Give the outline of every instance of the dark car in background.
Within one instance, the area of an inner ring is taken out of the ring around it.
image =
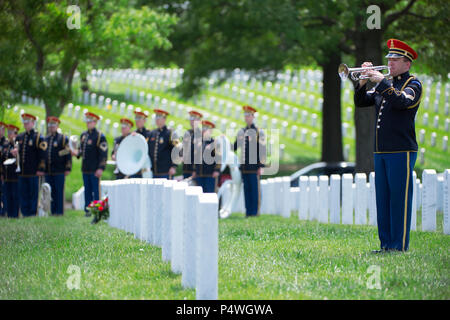
[[[291,180],[291,187],[298,187],[299,183],[299,176],[319,176],[324,175],[329,176],[333,174],[337,174],[341,175],[347,173],[355,174],[355,164],[351,162],[318,162],[307,166],[301,169],[294,173],[290,176]]]

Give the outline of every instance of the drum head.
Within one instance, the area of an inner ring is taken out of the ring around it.
[[[116,160],[117,166],[122,173],[126,175],[132,175],[136,173],[143,168],[147,160],[148,156],[148,146],[147,142],[143,136],[139,134],[134,135],[129,135],[121,142],[117,151]]]

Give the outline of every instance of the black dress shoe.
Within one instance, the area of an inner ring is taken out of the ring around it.
[[[376,250],[372,250],[371,253],[374,254],[379,254],[387,252],[389,250],[387,250],[383,248],[384,249]]]

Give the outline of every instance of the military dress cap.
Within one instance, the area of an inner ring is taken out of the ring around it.
[[[207,120],[203,120],[202,123],[203,128],[206,128],[211,129],[215,128],[215,124],[212,122]]]
[[[204,116],[199,112],[194,110],[190,110],[192,111],[189,111],[189,114],[191,118],[191,120],[201,119]]]
[[[242,107],[244,108],[243,109],[245,113],[253,114],[257,112],[258,111],[254,108],[250,106],[246,105]]]
[[[59,118],[54,116],[50,116],[48,117],[47,118],[47,123],[61,124],[59,123],[61,122]]]
[[[96,121],[100,120],[100,117],[97,115],[91,112],[87,112],[86,111],[85,116],[86,121]]]
[[[141,119],[145,119],[149,116],[147,114],[141,111],[134,111],[135,115],[135,118],[136,120]]]
[[[120,123],[123,125],[128,125],[130,128],[134,126],[132,125],[134,125],[132,121],[127,118],[122,118],[121,120],[120,118]]]
[[[418,55],[411,47],[404,42],[396,39],[390,39],[387,41],[387,45],[389,49],[389,53],[386,56],[386,58],[396,58],[405,57],[412,61],[416,59],[417,59]]]
[[[170,114],[166,111],[161,109],[154,109],[154,114],[155,112],[156,116],[164,117],[164,118],[168,116]]]
[[[8,125],[7,123],[6,127],[8,131],[14,131],[16,133],[20,130],[19,127],[18,127],[14,125],[10,124]]]
[[[23,122],[34,121],[36,120],[36,116],[32,115],[33,114],[24,113],[21,115],[22,119]]]

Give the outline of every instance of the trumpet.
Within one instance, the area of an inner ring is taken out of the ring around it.
[[[383,75],[386,79],[391,77],[390,73],[390,69],[388,66],[382,65],[380,66],[362,67],[349,68],[346,64],[341,64],[338,68],[338,73],[341,79],[345,80],[350,76],[352,80],[356,81],[365,79],[369,79],[370,77],[366,75],[363,75],[362,73],[369,70],[387,70],[387,73]]]

